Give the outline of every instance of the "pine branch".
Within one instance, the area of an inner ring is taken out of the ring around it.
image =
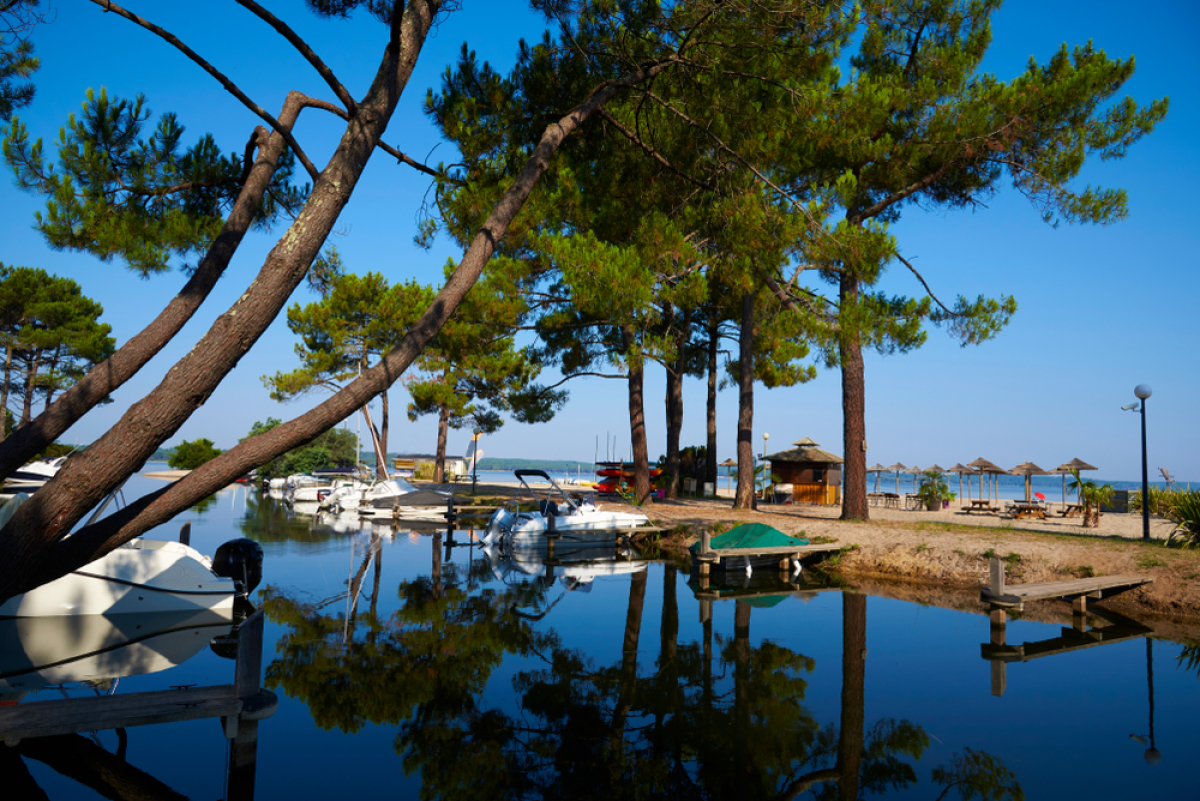
[[[111,11],[152,32],[173,46],[217,80],[221,85],[245,106],[270,125],[272,129],[280,133],[313,180],[317,180],[319,172],[304,152],[292,134],[290,126],[285,127],[264,109],[255,103],[227,77],[171,33],[162,28],[115,4],[110,0],[89,0],[95,4],[101,6],[106,12]]]

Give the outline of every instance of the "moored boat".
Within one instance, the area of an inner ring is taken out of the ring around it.
[[[544,540],[548,533],[560,534],[576,540],[613,542],[633,529],[649,525],[649,518],[641,513],[611,511],[602,509],[590,500],[569,496],[548,474],[540,470],[515,470],[522,489],[510,504],[497,510],[489,521],[484,542],[495,542],[504,537],[515,547]],[[539,499],[527,482],[526,478],[537,478],[550,484],[551,488],[546,499]]]

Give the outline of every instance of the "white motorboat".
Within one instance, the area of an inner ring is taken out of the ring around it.
[[[30,494],[38,489],[51,479],[65,463],[67,456],[63,456],[52,459],[44,459],[28,463],[17,470],[10,476],[4,479],[0,494],[11,495],[18,493]]]
[[[153,673],[173,667],[191,658],[215,638],[228,636],[233,624],[233,611],[205,609],[189,612],[129,614],[115,616],[95,615],[0,619],[0,693],[21,693],[45,687],[77,682],[94,683],[127,676]]]
[[[568,540],[595,542],[615,542],[630,531],[650,524],[649,518],[641,513],[603,510],[591,500],[571,497],[547,474],[540,470],[515,470],[522,489],[511,503],[497,510],[489,521],[484,543],[493,543],[505,538],[514,548],[543,543],[548,532],[561,535]],[[527,482],[526,478],[535,478],[547,482],[551,487],[548,498],[540,499]]]
[[[339,488],[321,500],[321,508],[325,509],[343,511],[361,510],[367,508],[392,508],[399,498],[417,492],[417,488],[406,480],[399,477],[393,477],[388,479],[370,484],[361,483],[351,486]]]
[[[261,577],[262,548],[249,540],[237,539],[224,544],[217,550],[215,562],[189,546],[176,542],[135,539],[75,571],[22,594],[17,595],[0,604],[0,618],[72,615],[109,615],[154,612],[193,612],[204,609],[232,610],[235,594],[250,592]],[[0,508],[0,528],[27,496],[18,495]]]

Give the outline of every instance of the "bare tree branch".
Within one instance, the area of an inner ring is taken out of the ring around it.
[[[279,33],[308,61],[327,83],[351,115],[357,113],[357,103],[329,68],[309,46],[306,42],[281,20],[276,17],[253,0],[235,0],[241,5],[262,19]]]

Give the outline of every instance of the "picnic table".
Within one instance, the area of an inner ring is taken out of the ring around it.
[[[992,506],[990,499],[969,499],[967,508],[966,506],[963,512],[970,513],[975,511],[988,512],[999,511],[996,507]]]
[[[1058,511],[1057,514],[1062,517],[1075,517],[1082,513],[1084,507],[1080,504],[1064,504],[1064,508]]]
[[[1009,504],[1007,508],[1008,513],[1015,519],[1022,519],[1026,517],[1034,517],[1040,519],[1045,520],[1045,508],[1040,503],[1017,501]]]

